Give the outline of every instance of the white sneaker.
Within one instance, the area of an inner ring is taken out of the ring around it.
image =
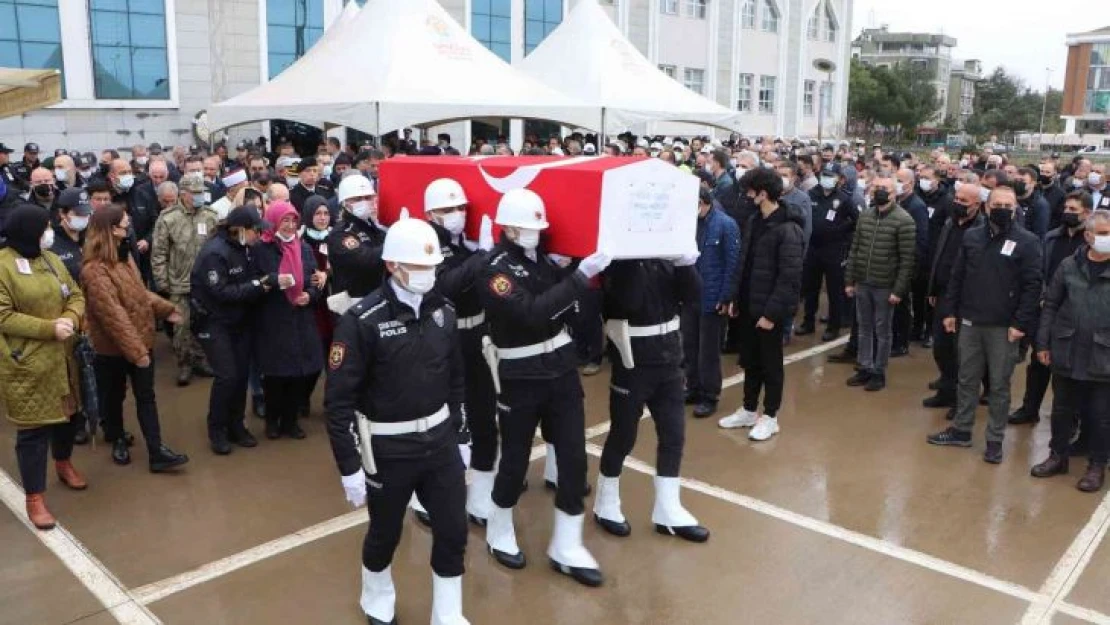
[[[749,434],[749,439],[753,441],[764,441],[768,440],[778,433],[780,429],[776,418],[764,416],[759,418],[757,422]]]
[[[718,422],[719,428],[730,429],[752,427],[756,425],[759,419],[755,412],[748,411],[741,407],[732,414],[722,418]]]

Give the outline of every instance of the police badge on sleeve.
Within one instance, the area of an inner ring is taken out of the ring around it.
[[[436,324],[440,328],[444,327],[444,314],[442,309],[436,309],[432,315],[433,320]]]
[[[210,285],[214,285],[218,284],[219,280],[219,276],[217,271],[213,270],[207,273],[207,278]]]

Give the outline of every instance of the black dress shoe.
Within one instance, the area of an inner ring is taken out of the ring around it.
[[[718,405],[716,401],[703,401],[696,406],[693,412],[694,417],[699,418],[705,418],[710,416],[716,412]]]
[[[262,419],[266,418],[266,407],[263,395],[252,395],[252,411],[255,417]]]
[[[828,323],[829,317],[827,316],[821,316],[817,319],[820,323],[824,324]]]
[[[829,342],[837,339],[839,334],[839,329],[826,329],[823,333],[821,337],[821,342]]]
[[[932,336],[926,336],[921,342],[922,347],[926,349],[932,349],[934,345],[934,341]]]
[[[510,569],[517,570],[525,568],[526,564],[526,559],[522,551],[515,554],[509,554],[493,548],[487,544],[487,549],[498,563]]]
[[[389,622],[382,621],[371,616],[367,615],[368,623],[370,625],[398,625],[398,622],[396,616]]]
[[[177,378],[176,383],[178,387],[187,387],[191,382],[193,375],[191,370],[187,368],[179,372]]]
[[[594,517],[595,522],[604,530],[610,534],[619,537],[628,537],[631,533],[631,529],[630,524],[626,521],[622,522],[618,522],[600,517],[595,512]]]
[[[233,448],[230,442],[225,437],[210,441],[210,447],[213,453],[226,456],[232,453]]]
[[[215,373],[207,364],[201,363],[193,366],[192,370],[193,374],[198,377],[205,378],[211,378],[215,377]]]
[[[1039,414],[1027,412],[1024,407],[1020,407],[1009,416],[1008,421],[1009,425],[1021,425],[1034,424],[1039,423],[1040,419]]]
[[[946,408],[955,407],[956,401],[954,397],[938,392],[935,395],[922,400],[923,407],[930,408]]]
[[[247,430],[243,429],[242,431],[230,434],[229,433],[228,440],[237,445],[244,448],[251,448],[256,447],[258,443],[256,438]]]
[[[684,403],[687,405],[694,405],[698,404],[701,400],[699,394],[695,392],[687,391],[684,397]]]
[[[941,378],[938,378],[928,383],[928,389],[930,390],[936,391],[941,388],[942,380]]]
[[[872,374],[864,386],[865,391],[874,392],[882,390],[886,387],[886,381],[885,374],[878,373],[880,374]]]
[[[998,465],[1003,461],[1003,451],[1001,442],[987,442],[983,458],[986,463]]]
[[[281,438],[281,429],[278,423],[274,421],[267,420],[264,430],[265,437],[270,440],[275,440]]]
[[[298,440],[306,439],[306,434],[302,428],[296,423],[283,428],[283,433],[289,437]]]
[[[432,527],[430,515],[426,511],[422,511],[414,509],[413,512],[416,519],[423,525],[430,528]]]
[[[573,567],[559,563],[553,559],[549,560],[551,566],[554,570],[570,577],[581,584],[592,587],[600,587],[603,583],[603,577],[600,570],[584,568]]]
[[[847,380],[846,384],[851,387],[860,387],[866,385],[870,380],[872,376],[872,373],[866,370],[858,370],[852,377]]]
[[[124,439],[120,438],[113,442],[111,456],[114,463],[123,466],[131,464],[131,457],[129,447]]]
[[[700,526],[669,527],[659,524],[655,524],[655,531],[660,534],[675,536],[691,542],[700,543],[704,543],[709,539],[710,533],[707,528]]]
[[[90,439],[90,435],[86,428],[80,426],[75,433],[74,438],[74,445],[85,445],[89,443]]]
[[[134,446],[134,436],[130,432],[124,431],[121,436],[121,439],[124,440],[128,447]],[[105,431],[103,439],[105,443],[111,444],[114,442],[108,438],[107,432]]]
[[[1069,460],[1068,456],[1063,455],[1051,452],[1048,459],[1032,467],[1030,473],[1032,477],[1043,478],[1069,473]]]
[[[545,480],[545,488],[550,491],[554,492],[557,491],[557,483],[549,480]],[[592,493],[592,489],[591,485],[587,483],[584,487],[583,492],[583,496],[588,496]],[[525,482],[525,489],[527,488],[527,484]]]
[[[149,468],[152,473],[158,473],[165,472],[188,463],[189,459],[187,455],[177,453],[162,443],[155,451],[151,453],[149,460]]]
[[[891,358],[895,358],[907,356],[909,353],[909,348],[907,344],[902,346],[892,347],[890,355]]]
[[[814,333],[815,329],[814,324],[808,323],[803,323],[795,328],[794,333],[797,336],[804,336],[809,335]]]

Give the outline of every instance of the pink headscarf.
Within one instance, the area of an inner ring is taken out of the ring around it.
[[[262,240],[267,243],[277,242],[282,253],[282,257],[279,265],[279,274],[292,274],[296,281],[292,287],[285,289],[284,294],[291,304],[295,305],[296,301],[304,290],[303,279],[303,266],[301,252],[301,245],[299,235],[295,234],[292,241],[286,242],[276,237],[276,232],[285,216],[292,215],[298,223],[299,216],[294,206],[286,201],[274,201],[267,207],[265,214],[265,220],[272,226],[261,235]]]

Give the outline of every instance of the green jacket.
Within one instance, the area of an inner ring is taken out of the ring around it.
[[[78,410],[80,397],[79,374],[73,354],[74,340],[56,341],[54,333],[54,321],[62,316],[71,319],[79,330],[82,326],[85,307],[84,296],[62,262],[54,253],[46,251],[38,258],[28,261],[30,274],[19,269],[25,259],[12,248],[0,249],[0,379],[0,398],[5,408],[7,418],[18,427],[29,428],[64,422]],[[62,284],[69,290],[68,298],[63,297]]]
[[[891,289],[893,294],[904,299],[908,294],[915,261],[916,225],[910,214],[896,204],[892,210],[881,214],[873,207],[866,210],[859,217],[848,258],[844,282],[850,286],[860,284],[878,288]]]
[[[151,261],[152,274],[157,292],[175,295],[190,293],[190,278],[194,262],[203,244],[216,235],[217,219],[216,213],[208,208],[186,209],[180,203],[163,212],[158,218],[154,228]]]

